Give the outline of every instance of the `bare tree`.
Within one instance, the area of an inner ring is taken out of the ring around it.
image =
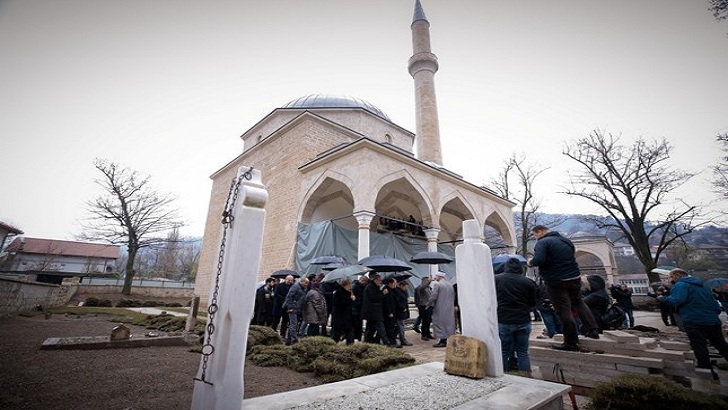
[[[713,14],[714,17],[718,20],[723,20],[728,18],[728,0],[710,0],[710,4],[709,9]]]
[[[716,136],[717,142],[721,145],[721,149],[724,154],[713,168],[713,173],[714,177],[713,181],[713,185],[716,189],[716,191],[722,200],[728,200],[728,133]],[[723,214],[728,214],[728,211],[723,211]]]
[[[134,267],[137,253],[140,249],[166,240],[161,234],[182,225],[178,218],[177,210],[169,207],[175,198],[160,194],[149,186],[149,177],[142,177],[135,171],[101,159],[95,159],[94,167],[101,172],[103,177],[94,181],[103,188],[104,193],[92,201],[87,202],[88,211],[91,215],[84,225],[85,230],[83,236],[89,239],[100,240],[115,244],[125,244],[128,252],[125,279],[121,294],[129,295],[135,272]]]
[[[555,226],[563,220],[552,220],[548,222],[539,221],[540,213],[538,213],[540,202],[534,195],[535,179],[549,168],[543,168],[536,164],[528,164],[524,153],[516,156],[515,152],[510,158],[504,161],[502,169],[497,178],[492,180],[491,184],[501,196],[516,203],[518,208],[515,219],[516,231],[519,241],[516,252],[527,257],[529,240],[534,239],[531,229],[534,225],[541,224],[549,226]]]
[[[606,211],[613,218],[604,220],[600,228],[616,228],[621,232],[633,248],[649,277],[651,282],[658,281],[658,275],[651,273],[664,250],[674,242],[689,234],[697,227],[706,223],[696,223],[696,218],[700,216],[697,208],[680,201],[668,202],[668,195],[677,187],[689,180],[694,174],[670,168],[667,163],[670,157],[671,147],[665,139],[649,142],[640,137],[630,146],[620,145],[620,138],[600,131],[595,132],[566,146],[564,154],[575,161],[581,166],[578,171],[570,175],[571,185],[565,194],[589,200]]]

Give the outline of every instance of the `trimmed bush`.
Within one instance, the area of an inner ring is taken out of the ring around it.
[[[99,299],[94,297],[90,297],[86,299],[84,303],[84,306],[95,307],[99,306]]]
[[[713,396],[684,387],[677,383],[662,376],[651,375],[621,374],[608,383],[598,384],[589,395],[591,402],[586,406],[586,410],[599,410],[603,409],[618,410],[643,410],[647,408],[654,409],[688,410],[695,409],[728,410],[728,402],[717,396]]]
[[[117,303],[116,307],[142,307],[143,302],[139,300],[127,299],[122,299]]]
[[[103,307],[113,307],[113,305],[111,301],[107,299],[102,299],[98,301],[98,305],[96,306]]]
[[[249,351],[253,346],[260,345],[283,345],[283,340],[279,334],[271,328],[267,326],[251,325],[249,327],[247,345],[246,347]]]

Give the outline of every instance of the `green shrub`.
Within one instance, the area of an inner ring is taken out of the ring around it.
[[[278,344],[276,345],[260,345],[252,346],[247,352],[247,358],[257,365],[264,367],[287,367],[288,362],[288,358],[291,354],[291,348],[282,344]]]
[[[113,307],[113,305],[111,301],[107,299],[102,299],[100,300],[99,300],[97,305],[95,306],[102,307]]]
[[[412,365],[416,360],[402,351],[389,348],[381,345],[365,343],[359,343],[352,345],[336,345],[328,351],[322,354],[314,360],[313,365],[314,374],[324,382],[333,382],[381,372]]]
[[[143,302],[139,300],[126,299],[122,299],[117,303],[116,307],[141,307]]]
[[[182,307],[182,304],[177,302],[170,302],[165,304],[164,305],[164,306],[169,307]]]
[[[142,307],[153,307],[164,306],[164,304],[165,303],[161,302],[150,300],[151,301],[146,301],[142,302]]]
[[[250,325],[249,327],[247,343],[247,349],[251,349],[251,347],[258,345],[283,345],[283,340],[277,332],[268,326]]]
[[[88,299],[87,297],[84,303],[84,306],[95,307],[99,306],[99,299],[94,297],[89,297]]]
[[[586,410],[599,410],[603,409],[618,410],[643,410],[647,408],[654,409],[688,410],[695,409],[728,410],[728,403],[723,399],[690,389],[682,386],[677,383],[662,376],[652,375],[621,374],[608,383],[598,384],[589,395],[591,402],[587,405]]]

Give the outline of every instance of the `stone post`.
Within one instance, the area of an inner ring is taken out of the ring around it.
[[[198,295],[194,295],[190,303],[190,310],[186,322],[185,331],[189,333],[194,331],[196,326],[197,320],[197,316],[199,312],[200,296]]]
[[[375,214],[369,211],[359,211],[354,213],[355,218],[357,219],[358,225],[358,260],[368,257],[370,252],[370,228],[373,217],[374,218]]]
[[[208,317],[208,327],[211,319],[215,329],[211,336],[206,334],[206,339],[214,350],[210,351],[204,346],[199,371],[195,382],[192,401],[192,410],[238,410],[242,408],[244,385],[244,364],[249,325],[254,308],[256,278],[260,263],[265,214],[264,208],[268,195],[261,181],[261,171],[246,167],[239,167],[237,177],[250,173],[250,179],[243,178],[236,203],[231,204],[233,219],[227,228],[221,274],[217,276],[217,261],[213,270],[210,301],[207,306],[212,306],[214,301],[216,282],[219,286],[216,302],[218,309],[213,318]],[[204,381],[200,381],[204,372]]]
[[[427,240],[427,248],[429,252],[436,252],[438,251],[437,247],[437,243],[438,237],[440,230],[436,228],[429,228],[424,230]],[[429,271],[430,277],[434,277],[438,270],[438,265],[429,265]]]
[[[503,375],[503,365],[497,319],[497,303],[494,276],[490,248],[482,242],[482,230],[480,224],[475,220],[465,220],[463,224],[463,232],[464,242],[456,247],[456,270],[458,298],[462,324],[462,334],[476,338],[484,342],[487,347],[486,376],[497,377]]]

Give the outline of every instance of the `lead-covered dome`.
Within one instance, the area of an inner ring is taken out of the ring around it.
[[[311,94],[292,100],[280,108],[362,108],[381,118],[391,122],[390,118],[380,109],[372,104],[362,99],[350,96],[346,96],[323,94]]]

